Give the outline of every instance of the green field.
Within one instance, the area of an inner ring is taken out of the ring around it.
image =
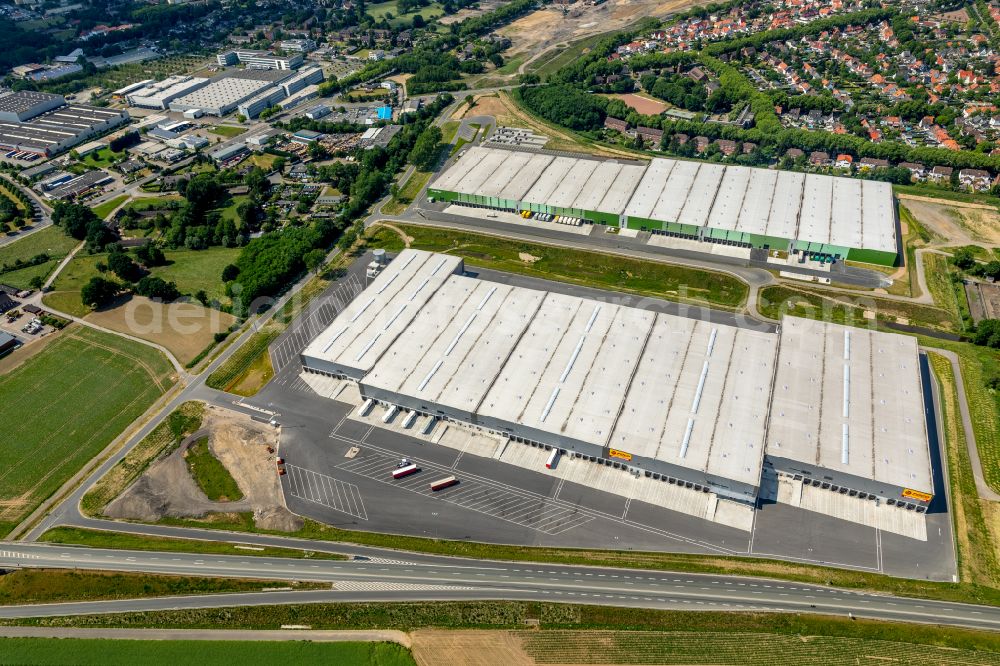
[[[27,260],[41,253],[45,253],[54,259],[65,257],[80,242],[68,236],[58,227],[50,226],[33,233],[7,245],[0,247],[0,265],[14,262],[18,259]]]
[[[101,168],[107,168],[114,162],[118,161],[126,154],[123,152],[114,153],[107,147],[106,147],[80,158],[81,162],[89,166],[93,166]]]
[[[415,663],[407,649],[394,643],[277,641],[218,641],[122,640],[24,638],[0,638],[0,659],[5,663],[33,664],[39,666],[70,663],[82,666],[96,666],[161,664],[202,666],[207,663],[216,666],[274,663],[307,664],[335,664],[342,666],[378,665],[383,666],[410,665]]]
[[[186,451],[185,460],[192,477],[209,500],[221,502],[228,501],[237,501],[243,499],[244,495],[230,473],[220,461],[211,452],[208,442],[208,438],[204,437],[193,443]]]
[[[463,257],[472,265],[559,281],[680,301],[711,305],[734,310],[746,300],[748,286],[736,278],[715,272],[656,262],[566,248],[560,248],[484,235],[410,225],[396,225],[413,238],[411,247],[438,252],[446,252]],[[397,251],[403,248],[402,238],[392,230],[383,227],[376,230],[368,242],[372,246]]]
[[[120,195],[122,196],[115,197],[92,208],[95,214],[102,219],[106,219],[116,208],[129,198],[125,195]]]
[[[150,274],[175,283],[182,294],[194,295],[198,290],[205,290],[210,300],[215,299],[223,302],[227,300],[221,278],[221,271],[224,266],[234,261],[239,252],[238,248],[211,247],[205,250],[166,250],[165,255],[169,264],[153,268]],[[53,308],[82,318],[91,311],[81,302],[80,289],[93,277],[101,275],[96,265],[107,261],[107,254],[95,254],[78,254],[62,270],[52,285],[53,291],[44,297],[44,302]]]
[[[37,276],[44,281],[58,266],[59,260],[53,260],[40,264],[8,272],[0,275],[0,282],[19,289],[30,289],[33,278]]]
[[[204,250],[166,250],[165,255],[170,264],[152,269],[152,274],[165,280],[175,282],[181,293],[193,295],[199,290],[205,290],[210,300],[214,299],[224,302],[228,300],[224,292],[224,285],[221,279],[222,269],[228,264],[233,263],[240,252],[239,248],[212,247]]]
[[[0,449],[0,536],[5,535],[88,461],[101,451],[173,384],[172,367],[160,353],[148,347],[89,329],[74,327],[66,330],[39,353],[14,370],[0,377],[0,421],[3,425],[3,445]]]
[[[232,138],[241,135],[247,130],[242,127],[223,125],[219,125],[208,128],[208,131],[217,135],[228,138]]]
[[[392,14],[393,18],[388,22],[394,27],[408,26],[412,24],[413,17],[419,14],[426,20],[439,17],[445,14],[441,3],[435,2],[411,12],[402,15],[398,15],[398,3],[394,0],[365,6],[365,13],[373,17],[377,23],[388,14]]]

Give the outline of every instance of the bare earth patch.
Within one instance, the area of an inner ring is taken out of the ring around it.
[[[508,666],[531,666],[536,663],[523,649],[521,642],[514,632],[500,631],[452,631],[431,629],[412,632],[412,654],[418,666],[436,666],[440,664],[462,664],[466,666],[494,666],[499,663]]]
[[[1000,246],[1000,214],[993,208],[982,206],[973,206],[959,202],[953,204],[939,199],[918,198],[903,196],[906,207],[918,221],[930,230],[945,239],[945,245],[960,245],[975,244],[991,246]]]
[[[207,434],[211,451],[224,465],[245,495],[244,499],[234,502],[214,502],[209,500],[193,480],[184,459],[184,449],[180,448],[156,462],[129,488],[118,498],[109,504],[105,512],[109,517],[154,522],[166,517],[185,518],[201,518],[211,514],[253,511],[256,527],[270,530],[293,531],[302,527],[302,520],[286,509],[275,469],[274,455],[268,452],[267,447],[277,448],[278,431],[269,425],[258,423],[241,414],[209,406],[205,413],[201,430],[189,439],[193,442]]]
[[[628,94],[623,94],[603,95],[606,97],[620,99],[629,107],[644,115],[659,115],[668,108],[667,104],[661,101],[637,94],[630,93]]]
[[[519,259],[523,262],[528,264],[532,264],[540,260],[541,258],[528,253],[521,252],[519,255]]]
[[[167,349],[183,364],[189,362],[212,343],[215,333],[227,330],[236,320],[232,315],[204,307],[197,303],[189,302],[161,303],[139,296],[134,296],[115,308],[93,312],[86,317],[87,321],[112,330],[125,333],[161,345]]]

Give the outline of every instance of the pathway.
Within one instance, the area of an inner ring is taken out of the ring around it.
[[[29,638],[62,638],[123,640],[270,641],[351,642],[393,642],[409,648],[412,642],[409,634],[395,630],[310,630],[306,629],[260,630],[172,629],[76,628],[33,626],[0,627],[0,637]]]

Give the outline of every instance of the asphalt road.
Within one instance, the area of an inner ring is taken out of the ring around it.
[[[805,612],[1000,630],[1000,608],[853,592],[814,585],[758,578],[672,573],[611,568],[504,562],[424,556],[415,561],[399,551],[383,551],[379,559],[339,561],[124,551],[9,542],[0,544],[0,566],[80,569],[327,582],[333,586],[330,591],[270,592],[0,607],[0,617],[6,618],[230,606],[349,601],[463,600],[502,599],[568,602],[661,609]],[[363,548],[370,553],[379,549]]]

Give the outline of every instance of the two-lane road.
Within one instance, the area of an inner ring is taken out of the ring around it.
[[[862,593],[809,584],[757,578],[526,563],[513,563],[429,556],[410,557],[404,553],[385,550],[385,556],[353,560],[320,560],[94,549],[56,545],[0,542],[0,567],[66,568],[264,579],[274,581],[309,581],[331,583],[331,590],[251,593],[167,598],[0,607],[0,618],[252,605],[361,601],[469,600],[496,599],[567,602],[662,609],[803,612],[960,626],[1000,631],[1000,608]],[[353,546],[343,545],[344,551],[353,552]]]

